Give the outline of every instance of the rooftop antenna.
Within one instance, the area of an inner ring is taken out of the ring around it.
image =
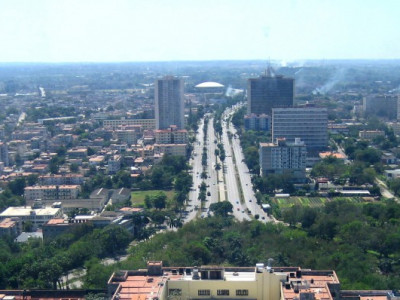
[[[267,271],[270,273],[272,273],[272,262],[275,260],[271,258],[269,258],[267,264]]]

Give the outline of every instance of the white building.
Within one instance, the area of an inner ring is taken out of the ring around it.
[[[18,217],[22,223],[29,221],[32,223],[34,228],[41,226],[50,220],[50,219],[58,217],[62,217],[62,208],[58,207],[52,207],[48,206],[43,208],[33,208],[29,206],[25,206],[23,207],[10,207],[1,213],[0,214],[0,220],[3,220],[7,218],[13,218]]]
[[[260,143],[259,153],[260,161],[260,167],[261,175],[264,176],[271,174],[282,174],[286,173],[291,174],[294,178],[299,180],[305,178],[305,173],[307,152],[305,144],[297,138],[294,143],[287,143],[285,139],[279,139],[274,143]]]

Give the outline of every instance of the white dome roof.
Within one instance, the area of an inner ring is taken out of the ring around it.
[[[202,83],[201,83],[195,86],[197,88],[221,88],[225,86],[221,84],[216,82],[204,82]]]

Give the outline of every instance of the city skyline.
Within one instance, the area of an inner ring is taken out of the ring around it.
[[[317,0],[303,1],[290,0],[282,1],[241,0],[229,1],[225,0],[215,1],[208,0],[187,2],[182,0],[163,2],[158,0],[142,1],[112,1],[54,1],[44,0],[30,1],[24,0],[12,1],[2,0],[0,14],[0,36],[3,46],[0,50],[0,62],[105,62],[211,60],[234,60],[267,59],[282,60],[282,64],[295,60],[318,59],[399,59],[400,42],[398,28],[400,22],[396,14],[400,5],[398,1],[388,0],[383,2],[354,0],[350,1]]]

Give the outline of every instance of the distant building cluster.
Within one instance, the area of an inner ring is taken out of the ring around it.
[[[325,150],[328,145],[328,116],[327,109],[313,106],[308,104],[301,106],[294,106],[294,79],[275,74],[271,68],[267,68],[266,74],[257,78],[252,78],[248,80],[247,96],[247,114],[244,118],[244,126],[246,130],[255,130],[269,132],[271,133],[273,144],[285,140],[285,143],[292,144],[297,140],[301,140],[304,145],[302,155],[304,162],[298,169],[299,170],[294,177],[300,178],[305,176],[305,166],[310,166],[317,160],[319,151]],[[261,163],[261,174],[265,175],[273,173],[282,173],[282,167],[273,168],[283,163],[280,156],[270,156],[271,166],[267,167]],[[262,155],[266,150],[265,144],[260,146],[260,161],[267,161]]]

